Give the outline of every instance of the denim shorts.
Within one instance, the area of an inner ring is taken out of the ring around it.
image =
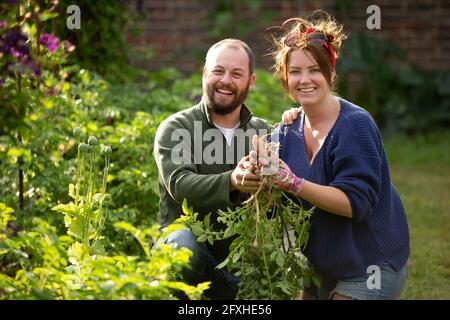
[[[322,300],[332,299],[334,293],[356,300],[394,300],[399,299],[407,278],[407,263],[397,272],[389,263],[385,263],[380,267],[374,266],[377,270],[372,270],[366,275],[354,277],[335,279],[322,278],[320,289],[312,284],[308,287],[304,288],[304,293]]]

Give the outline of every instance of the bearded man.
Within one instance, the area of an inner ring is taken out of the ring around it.
[[[243,180],[244,167],[238,165],[251,150],[251,140],[253,135],[263,136],[271,131],[271,126],[264,120],[254,117],[244,102],[256,79],[254,72],[254,55],[248,45],[238,39],[226,39],[214,44],[207,52],[202,76],[203,94],[201,102],[190,108],[172,115],[161,123],[156,133],[154,148],[154,156],[159,172],[158,182],[160,195],[158,220],[161,226],[166,227],[182,215],[182,205],[184,198],[199,214],[199,219],[212,212],[211,221],[215,226],[220,227],[216,220],[218,210],[234,209],[249,197],[251,192],[255,192],[260,186],[259,176],[247,174]],[[211,299],[234,299],[237,292],[239,279],[228,271],[215,268],[228,254],[230,240],[216,241],[213,246],[206,243],[198,243],[190,229],[186,228],[172,232],[161,241],[165,243],[175,243],[179,247],[186,247],[192,251],[189,268],[183,269],[183,280],[192,285],[211,280],[210,288],[204,294]],[[242,141],[238,136],[249,138]]]

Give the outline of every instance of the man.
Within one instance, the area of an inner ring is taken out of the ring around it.
[[[195,212],[199,212],[199,218],[212,211],[212,221],[216,221],[218,210],[234,209],[259,188],[260,182],[256,175],[247,174],[243,180],[243,168],[236,164],[251,151],[251,137],[256,134],[261,136],[269,133],[271,128],[266,121],[253,117],[244,102],[256,79],[254,72],[254,57],[250,48],[244,42],[234,39],[225,39],[215,44],[208,50],[203,71],[203,97],[199,104],[170,116],[160,124],[155,137],[154,156],[159,172],[160,209],[158,222],[164,227],[170,224],[182,214],[181,204],[185,198],[189,206],[193,206]],[[239,279],[227,271],[215,268],[228,254],[229,241],[218,241],[211,245],[197,242],[195,237],[189,229],[182,229],[171,233],[164,239],[164,243],[176,243],[178,247],[188,247],[193,253],[190,262],[192,268],[183,270],[184,281],[192,285],[211,280],[211,287],[205,293],[210,299],[232,299],[236,296]]]

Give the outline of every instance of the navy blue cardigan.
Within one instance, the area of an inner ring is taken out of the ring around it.
[[[278,129],[281,146],[280,156],[297,176],[321,185],[339,188],[346,194],[350,202],[353,215],[351,219],[316,208],[313,214],[309,241],[304,253],[309,261],[322,276],[334,278],[338,278],[367,275],[367,268],[371,265],[381,265],[385,262],[389,263],[397,270],[404,266],[409,256],[409,231],[405,211],[398,193],[392,184],[385,152],[378,128],[369,113],[363,109],[343,99],[340,99],[341,111],[335,123],[313,161],[310,165],[305,146],[303,131],[304,113],[290,126],[282,126]],[[301,199],[304,208],[308,209],[313,205]]]

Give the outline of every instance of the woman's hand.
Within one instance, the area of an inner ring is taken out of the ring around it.
[[[273,184],[282,189],[295,194],[298,194],[304,185],[305,179],[297,177],[283,160],[280,159],[279,168],[277,173],[273,177],[275,183]]]

